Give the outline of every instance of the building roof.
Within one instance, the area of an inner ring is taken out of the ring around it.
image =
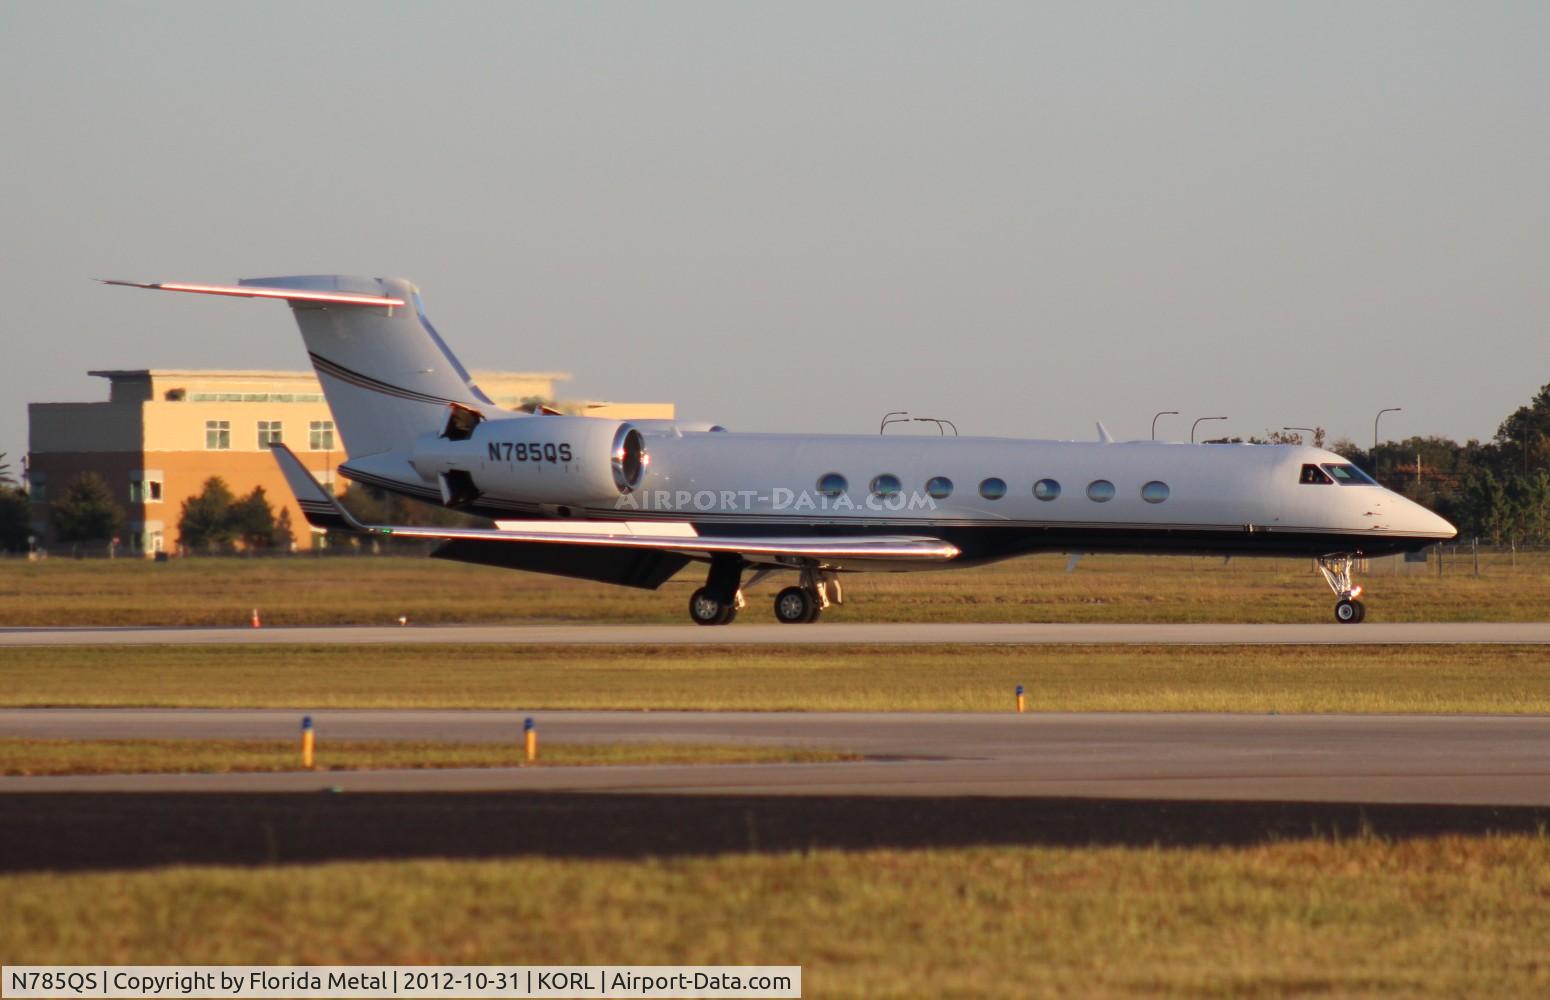
[[[243,370],[156,368],[152,369],[90,370],[87,375],[112,379],[137,379],[167,377],[214,379],[232,378],[239,379],[297,379],[316,380],[315,373],[308,371],[284,370]],[[501,379],[524,379],[558,381],[570,381],[573,377],[572,373],[555,371],[507,371],[488,369],[474,369],[469,372],[477,380],[482,377]]]

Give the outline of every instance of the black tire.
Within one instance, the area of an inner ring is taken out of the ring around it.
[[[692,620],[699,625],[726,625],[735,615],[736,611],[733,605],[722,603],[709,595],[706,587],[695,590],[689,601],[689,613]]]
[[[1359,623],[1364,616],[1364,610],[1361,602],[1347,598],[1343,598],[1335,605],[1335,617],[1338,623],[1351,624]]]
[[[1356,623],[1360,623],[1364,621],[1366,616],[1367,610],[1363,601],[1353,599],[1353,603],[1356,605],[1357,613]]]
[[[811,622],[816,617],[817,603],[808,591],[798,586],[792,586],[779,591],[774,600],[774,613],[777,620],[784,624],[794,624]]]

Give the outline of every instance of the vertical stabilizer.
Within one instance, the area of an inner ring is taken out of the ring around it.
[[[326,275],[244,279],[240,287],[381,297],[402,302],[403,306],[364,306],[358,302],[343,302],[287,296],[347,451],[352,459],[408,447],[419,435],[440,430],[446,424],[449,403],[481,411],[495,408],[441,339],[425,314],[418,289],[405,279]]]

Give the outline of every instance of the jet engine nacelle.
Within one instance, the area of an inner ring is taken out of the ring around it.
[[[453,508],[468,506],[484,495],[544,504],[579,505],[611,503],[642,485],[649,459],[642,433],[629,422],[597,418],[547,415],[490,419],[456,406],[441,434],[421,436],[409,460],[424,480],[438,484],[445,504]]]

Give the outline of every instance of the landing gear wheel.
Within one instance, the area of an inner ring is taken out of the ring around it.
[[[787,624],[806,623],[815,620],[819,611],[818,604],[810,592],[800,586],[791,586],[780,591],[774,601],[774,611],[777,621]]]
[[[1353,624],[1362,622],[1365,617],[1365,606],[1361,601],[1351,598],[1344,598],[1339,601],[1335,607],[1335,616],[1337,621],[1344,624]]]
[[[736,608],[734,604],[721,602],[710,595],[705,587],[696,590],[691,596],[689,607],[690,618],[698,625],[727,625],[736,615]]]

